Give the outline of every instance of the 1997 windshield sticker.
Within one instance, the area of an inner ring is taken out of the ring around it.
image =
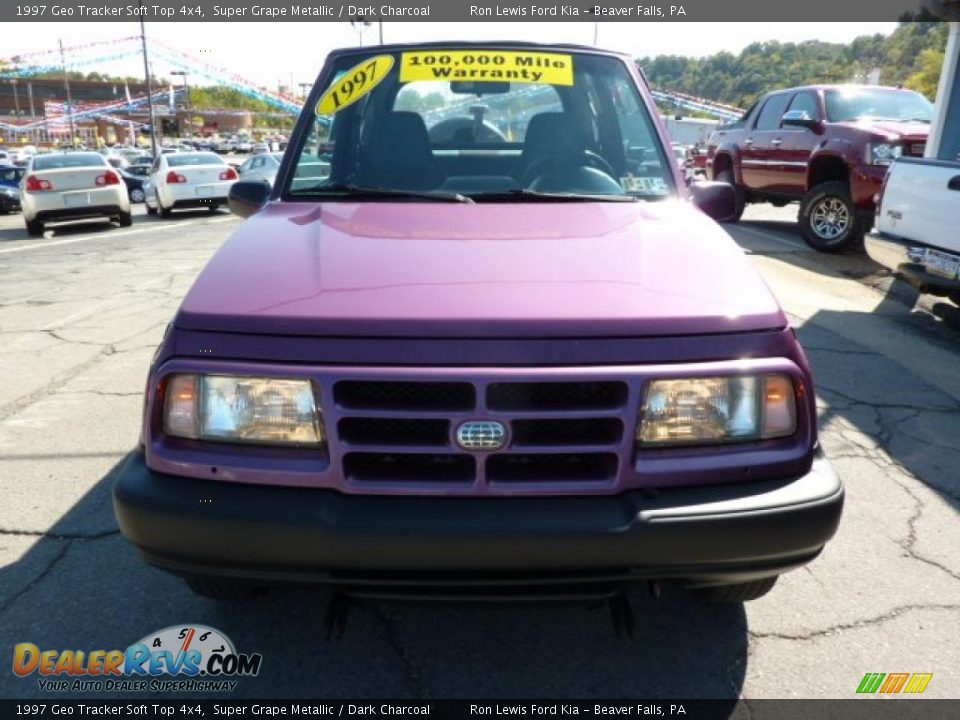
[[[569,86],[574,84],[572,56],[568,54],[471,49],[467,50],[414,51],[403,53],[401,59],[400,82],[425,81],[464,80],[484,82],[501,82],[538,83]]]
[[[387,75],[393,67],[394,61],[393,57],[389,55],[379,55],[367,59],[352,67],[340,76],[336,78],[317,103],[316,110],[316,115],[327,115],[332,114],[352,104],[374,89]]]

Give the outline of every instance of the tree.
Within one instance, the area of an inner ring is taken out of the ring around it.
[[[945,52],[932,48],[928,48],[921,53],[919,65],[920,69],[906,79],[905,86],[921,93],[931,100],[935,102],[941,72],[945,56]]]

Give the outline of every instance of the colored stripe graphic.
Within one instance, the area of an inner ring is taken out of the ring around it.
[[[877,689],[885,676],[885,673],[866,673],[857,689],[856,693],[874,693]]]
[[[887,676],[886,680],[881,687],[879,692],[889,694],[898,693],[906,682],[910,674],[908,673],[892,673]]]
[[[906,693],[923,693],[932,678],[933,673],[913,673],[903,692]]]

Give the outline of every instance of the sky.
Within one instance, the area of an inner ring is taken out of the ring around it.
[[[262,23],[146,23],[147,41],[154,39],[270,88],[313,82],[328,51],[338,47],[377,44],[376,24],[360,34],[347,22]],[[649,23],[599,22],[598,46],[639,56],[674,54],[698,57],[725,50],[736,53],[752,42],[773,40],[799,42],[816,39],[831,42],[847,42],[860,35],[893,32],[897,23],[675,23],[665,22]],[[459,23],[389,22],[384,24],[384,41],[390,43],[435,40],[518,40],[594,44],[594,22],[527,23]],[[56,49],[56,40],[61,38],[67,47],[139,34],[139,23],[23,23],[16,24],[15,32],[5,32],[0,57]],[[144,67],[138,57],[95,66],[84,66],[76,69],[142,77]],[[165,77],[170,67],[157,57],[152,73]],[[108,54],[109,47],[98,54]]]

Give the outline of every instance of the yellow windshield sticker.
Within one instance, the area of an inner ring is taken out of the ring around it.
[[[395,60],[389,55],[379,55],[367,59],[352,67],[334,81],[317,103],[316,114],[321,115],[333,114],[355,102],[375,88],[387,75],[393,66]]]
[[[400,82],[422,81],[463,81],[539,83],[570,86],[574,85],[572,56],[568,54],[516,51],[472,49],[468,50],[444,50],[403,52],[401,59]]]

